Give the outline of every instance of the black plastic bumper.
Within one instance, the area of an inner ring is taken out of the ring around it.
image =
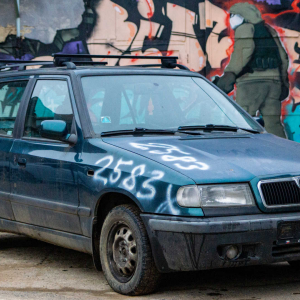
[[[300,241],[297,237],[279,236],[278,229],[278,225],[287,222],[286,224],[297,224],[299,229],[300,223],[300,212],[298,213],[272,214],[207,218],[187,218],[142,214],[143,219],[147,229],[151,244],[153,253],[157,268],[162,272],[199,270],[208,269],[261,264],[293,260],[300,260]],[[229,260],[224,254],[224,249],[229,245],[236,245],[239,250],[239,256],[233,260]]]

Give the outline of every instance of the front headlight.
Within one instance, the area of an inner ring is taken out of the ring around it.
[[[180,206],[187,207],[217,207],[240,206],[249,206],[254,204],[253,197],[250,188],[248,184],[226,184],[222,185],[202,185],[198,186],[194,185],[181,187],[177,193],[177,201]]]
[[[198,187],[195,185],[192,185],[188,186],[184,186],[180,188],[179,189],[177,193],[177,201],[180,206],[187,207],[200,207],[200,193]]]

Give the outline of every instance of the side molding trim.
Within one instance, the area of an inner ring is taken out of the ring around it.
[[[5,196],[9,198],[10,198],[11,202],[14,203],[20,203],[26,205],[33,206],[46,209],[57,211],[64,213],[82,216],[83,217],[89,217],[91,214],[91,210],[87,207],[83,207],[54,202],[40,199],[23,196],[12,194],[6,194]],[[0,195],[1,197],[1,192]]]
[[[91,238],[83,236],[50,229],[42,227],[36,226],[14,221],[4,219],[0,219],[0,230],[6,232],[13,233],[22,234],[35,239],[50,243],[55,245],[90,254],[92,254],[92,242]]]

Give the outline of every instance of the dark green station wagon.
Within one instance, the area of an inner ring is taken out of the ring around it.
[[[288,261],[293,266],[300,267],[300,145],[267,133],[260,124],[204,77],[177,64],[175,57],[160,57],[162,65],[142,65],[135,67],[108,67],[102,62],[93,62],[90,58],[133,58],[129,56],[73,55],[56,54],[53,62],[0,61],[0,230],[24,235],[58,245],[91,254],[96,268],[103,271],[110,286],[117,292],[128,295],[140,295],[155,291],[162,273],[242,266]],[[36,69],[27,69],[33,65],[43,65]],[[158,57],[133,57],[153,59]]]

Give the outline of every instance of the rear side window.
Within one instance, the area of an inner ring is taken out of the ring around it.
[[[41,137],[40,132],[40,126],[43,120],[62,120],[66,122],[69,133],[70,133],[73,119],[73,113],[70,100],[68,85],[66,81],[58,80],[39,80],[36,84],[28,105],[28,108],[26,114],[24,136],[27,137]]]
[[[24,92],[27,85],[28,81],[17,81],[13,82],[5,83],[0,83],[0,134],[3,135],[12,136],[16,118],[19,108],[22,96]]]

